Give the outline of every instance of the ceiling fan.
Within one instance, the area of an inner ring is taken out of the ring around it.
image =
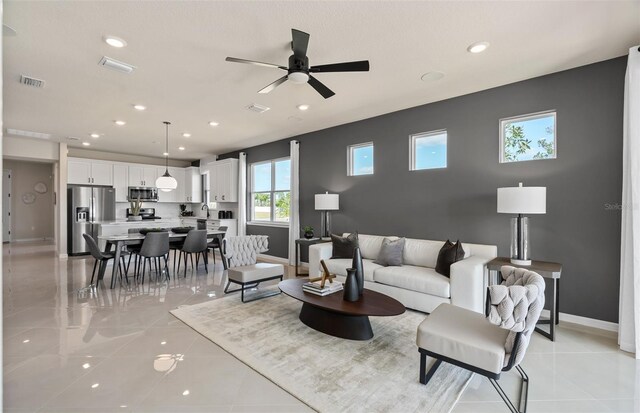
[[[365,71],[369,71],[369,60],[329,64],[309,67],[309,58],[306,55],[310,34],[292,28],[292,39],[291,46],[293,53],[289,58],[288,67],[267,63],[230,57],[226,57],[226,61],[279,69],[286,70],[288,74],[278,79],[257,92],[259,93],[269,93],[281,84],[288,80],[298,84],[307,83],[326,99],[336,94],[321,82],[311,75],[311,73],[346,72]]]

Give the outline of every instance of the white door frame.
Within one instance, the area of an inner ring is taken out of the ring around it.
[[[3,169],[3,179],[2,183],[3,191],[2,195],[3,199],[2,206],[2,211],[3,243],[11,242],[11,200],[12,186],[11,169]]]

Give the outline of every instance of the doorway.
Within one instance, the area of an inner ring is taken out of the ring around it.
[[[2,206],[2,213],[3,243],[7,243],[11,241],[11,194],[12,190],[11,179],[11,170],[7,169],[3,169],[3,175],[2,186],[3,190],[2,197],[3,195]]]

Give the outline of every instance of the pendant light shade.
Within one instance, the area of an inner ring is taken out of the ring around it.
[[[164,121],[166,129],[166,144],[165,167],[166,165],[165,173],[161,176],[157,178],[156,183],[156,187],[160,190],[164,192],[169,192],[177,188],[177,180],[169,174],[168,167],[168,158],[169,154],[168,149],[168,128],[171,122]]]

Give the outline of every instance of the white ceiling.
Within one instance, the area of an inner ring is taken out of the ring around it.
[[[172,121],[170,157],[196,160],[207,154],[222,153],[526,79],[627,54],[628,48],[640,42],[640,1],[544,2],[415,2],[387,1],[297,2],[281,1],[247,2],[235,1],[199,2],[87,1],[4,1],[4,22],[17,30],[17,36],[4,38],[4,127],[48,133],[65,142],[70,135],[92,142],[91,149],[161,157],[164,150],[164,120]],[[279,70],[225,62],[226,55],[286,65],[292,27],[311,33],[308,54],[311,65],[368,59],[372,67],[369,73],[329,73],[316,76],[337,94],[326,101],[308,85],[284,84],[266,96],[255,93],[285,73]],[[134,73],[127,75],[97,66],[103,55],[137,66]],[[19,84],[20,73],[46,80],[46,86],[41,90]],[[114,49],[101,41],[104,35],[120,36],[129,43],[124,49]],[[487,40],[492,46],[476,56],[465,51],[469,43]],[[442,71],[447,75],[439,81],[423,82],[419,77],[428,71]],[[272,108],[259,115],[244,109],[253,102]],[[145,112],[134,111],[132,105],[138,103],[148,106]],[[304,102],[312,107],[301,113],[295,106]],[[113,125],[115,118],[128,122],[123,128]],[[215,129],[207,124],[211,119],[221,123]],[[94,131],[104,135],[98,139],[88,137]],[[187,130],[192,138],[180,136]],[[182,144],[187,150],[176,150]]]

